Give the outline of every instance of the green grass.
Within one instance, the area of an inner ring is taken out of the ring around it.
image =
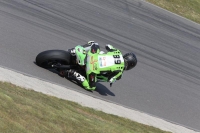
[[[68,101],[36,92],[32,90],[28,90],[21,88],[9,83],[0,82],[0,133],[167,133],[159,129],[149,126],[137,123],[130,120],[113,115],[110,115],[90,108],[84,107],[76,103]]]
[[[146,0],[149,2],[161,7],[177,14],[184,17],[189,19],[195,22],[200,23],[200,0]]]

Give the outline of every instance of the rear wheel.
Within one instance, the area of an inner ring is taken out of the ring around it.
[[[40,53],[36,56],[36,64],[41,67],[46,68],[51,68],[53,64],[54,66],[54,64],[69,65],[71,62],[71,56],[69,52],[62,50],[47,50],[49,51],[45,51]]]

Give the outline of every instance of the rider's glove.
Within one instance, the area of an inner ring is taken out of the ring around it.
[[[109,80],[110,86],[111,88],[112,86],[112,85],[116,80],[116,78],[112,77],[114,78],[112,78]]]

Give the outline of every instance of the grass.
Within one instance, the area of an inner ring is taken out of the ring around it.
[[[153,127],[137,123],[128,119],[122,118],[114,115],[110,115],[100,111],[85,107],[73,102],[46,95],[32,90],[27,90],[14,85],[9,83],[0,82],[0,133],[168,133],[161,130]]]
[[[168,10],[177,14],[191,20],[195,22],[200,23],[200,0],[146,0],[149,2],[156,5]]]

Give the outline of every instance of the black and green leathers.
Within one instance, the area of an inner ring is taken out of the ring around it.
[[[106,49],[109,51],[106,53],[101,54],[100,49],[98,44],[94,44],[89,46],[89,50],[87,46],[85,50],[86,52],[87,50],[86,62],[85,66],[86,72],[86,77],[83,76],[78,73],[73,74],[76,75],[78,75],[77,80],[79,80],[82,84],[85,89],[91,90],[95,90],[96,86],[96,82],[100,81],[113,83],[121,78],[124,70],[124,61],[122,53],[121,54],[120,50],[116,49],[112,46],[107,44]]]

